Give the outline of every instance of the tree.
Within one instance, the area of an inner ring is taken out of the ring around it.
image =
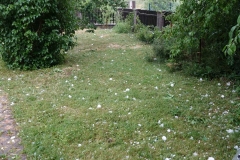
[[[213,74],[220,74],[224,72],[230,72],[234,68],[230,68],[227,64],[227,59],[224,55],[222,51],[224,47],[228,42],[228,33],[232,26],[236,25],[236,20],[239,14],[240,10],[240,0],[234,0],[230,1],[226,0],[199,0],[195,1],[181,0],[181,5],[177,8],[176,13],[171,16],[170,18],[173,24],[173,27],[169,29],[170,31],[165,33],[169,36],[174,37],[174,42],[171,47],[171,57],[176,60],[183,60],[190,62],[196,62],[207,70],[206,72]],[[237,56],[236,59],[240,59]]]
[[[229,64],[230,62],[231,66],[234,62],[234,58],[233,60],[235,54],[240,47],[240,13],[237,20],[237,24],[231,28],[230,32],[229,33],[229,37],[230,39],[228,44],[224,47],[224,52],[226,56],[227,54],[230,58]]]
[[[83,8],[89,11],[93,10],[95,8],[108,4],[115,7],[122,1],[114,0],[50,0],[1,0],[0,3],[0,55],[8,67],[14,69],[21,69],[26,70],[43,68],[52,66],[64,62],[64,54],[75,45],[74,35],[76,30],[79,28],[79,20],[76,15],[76,11]]]

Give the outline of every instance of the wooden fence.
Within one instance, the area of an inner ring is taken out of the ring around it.
[[[79,13],[78,11],[77,15],[79,18],[83,18],[87,19],[96,26],[110,26],[110,27],[115,25],[117,23],[116,20],[117,18],[115,17],[120,15],[124,20],[129,14],[133,14],[134,16],[134,24],[136,24],[136,22],[137,16],[140,20],[142,24],[143,23],[145,25],[157,27],[160,29],[170,24],[170,22],[165,19],[165,15],[166,16],[172,13],[167,11],[159,12],[146,10],[134,9],[118,9],[118,12],[115,13],[110,15],[108,18],[107,23],[105,19],[104,21],[103,14],[102,15],[101,11],[97,10],[93,13]],[[99,20],[102,20],[102,23],[99,23]]]
[[[84,12],[86,13],[77,12],[77,16],[81,19],[83,19],[83,18],[88,20],[88,21],[96,26],[100,26],[104,25],[105,27],[105,25],[114,26],[116,23],[116,13],[114,13],[110,14],[110,15],[107,20],[105,19],[104,18],[104,17],[101,11],[100,10],[96,10],[92,13],[93,12]]]
[[[173,12],[165,11],[161,12],[145,10],[135,9],[119,9],[118,11],[123,18],[124,20],[129,14],[133,14],[134,16],[134,23],[135,25],[136,21],[137,16],[143,24],[146,25],[151,26],[155,26],[161,29],[166,26],[170,24],[170,23],[165,17]]]

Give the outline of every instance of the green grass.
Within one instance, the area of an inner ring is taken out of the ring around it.
[[[20,134],[28,159],[63,159],[67,160],[86,159],[163,159],[170,158],[174,159],[205,160],[209,157],[214,157],[215,159],[228,160],[232,158],[236,151],[233,146],[240,145],[239,132],[227,133],[227,129],[239,130],[239,111],[240,102],[234,90],[234,84],[226,85],[228,81],[223,79],[209,81],[205,79],[201,80],[193,77],[186,77],[179,72],[169,73],[165,65],[156,61],[149,63],[148,59],[152,52],[151,46],[140,42],[131,34],[117,34],[110,30],[98,30],[94,33],[77,32],[78,46],[67,53],[66,64],[52,68],[34,71],[15,71],[7,70],[1,61],[0,64],[0,87],[8,96],[15,117],[20,127]],[[167,140],[163,141],[162,136],[166,136]]]

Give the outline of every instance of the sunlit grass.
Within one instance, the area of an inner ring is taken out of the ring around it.
[[[66,64],[48,69],[27,72],[7,70],[1,61],[1,68],[0,87],[4,92],[8,93],[9,101],[21,130],[20,134],[26,153],[30,159],[132,159],[185,159],[207,159],[211,157],[218,159],[231,159],[235,153],[234,147],[240,145],[237,118],[233,110],[237,110],[240,104],[239,100],[234,91],[233,83],[225,80],[213,80],[199,79],[192,77],[186,77],[179,72],[169,74],[164,64],[156,62],[149,63],[147,55],[152,55],[151,47],[140,42],[131,34],[117,34],[110,30],[98,30],[94,33],[86,33],[82,31],[77,32],[78,46],[67,53]]]

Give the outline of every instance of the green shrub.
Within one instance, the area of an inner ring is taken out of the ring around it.
[[[137,29],[136,32],[136,37],[140,40],[147,43],[153,43],[156,38],[160,37],[161,33],[161,32],[157,27],[153,28],[152,26],[145,26],[143,25]]]
[[[2,58],[8,67],[12,69],[19,69],[28,70],[49,67],[60,63],[64,61],[64,53],[74,46],[74,34],[77,27],[75,12],[73,7],[74,7],[75,0],[45,0],[17,1],[9,0],[9,1],[0,1],[0,41],[3,45],[0,53]]]
[[[117,33],[130,33],[132,28],[128,23],[122,22],[118,22],[113,28],[113,30]]]

